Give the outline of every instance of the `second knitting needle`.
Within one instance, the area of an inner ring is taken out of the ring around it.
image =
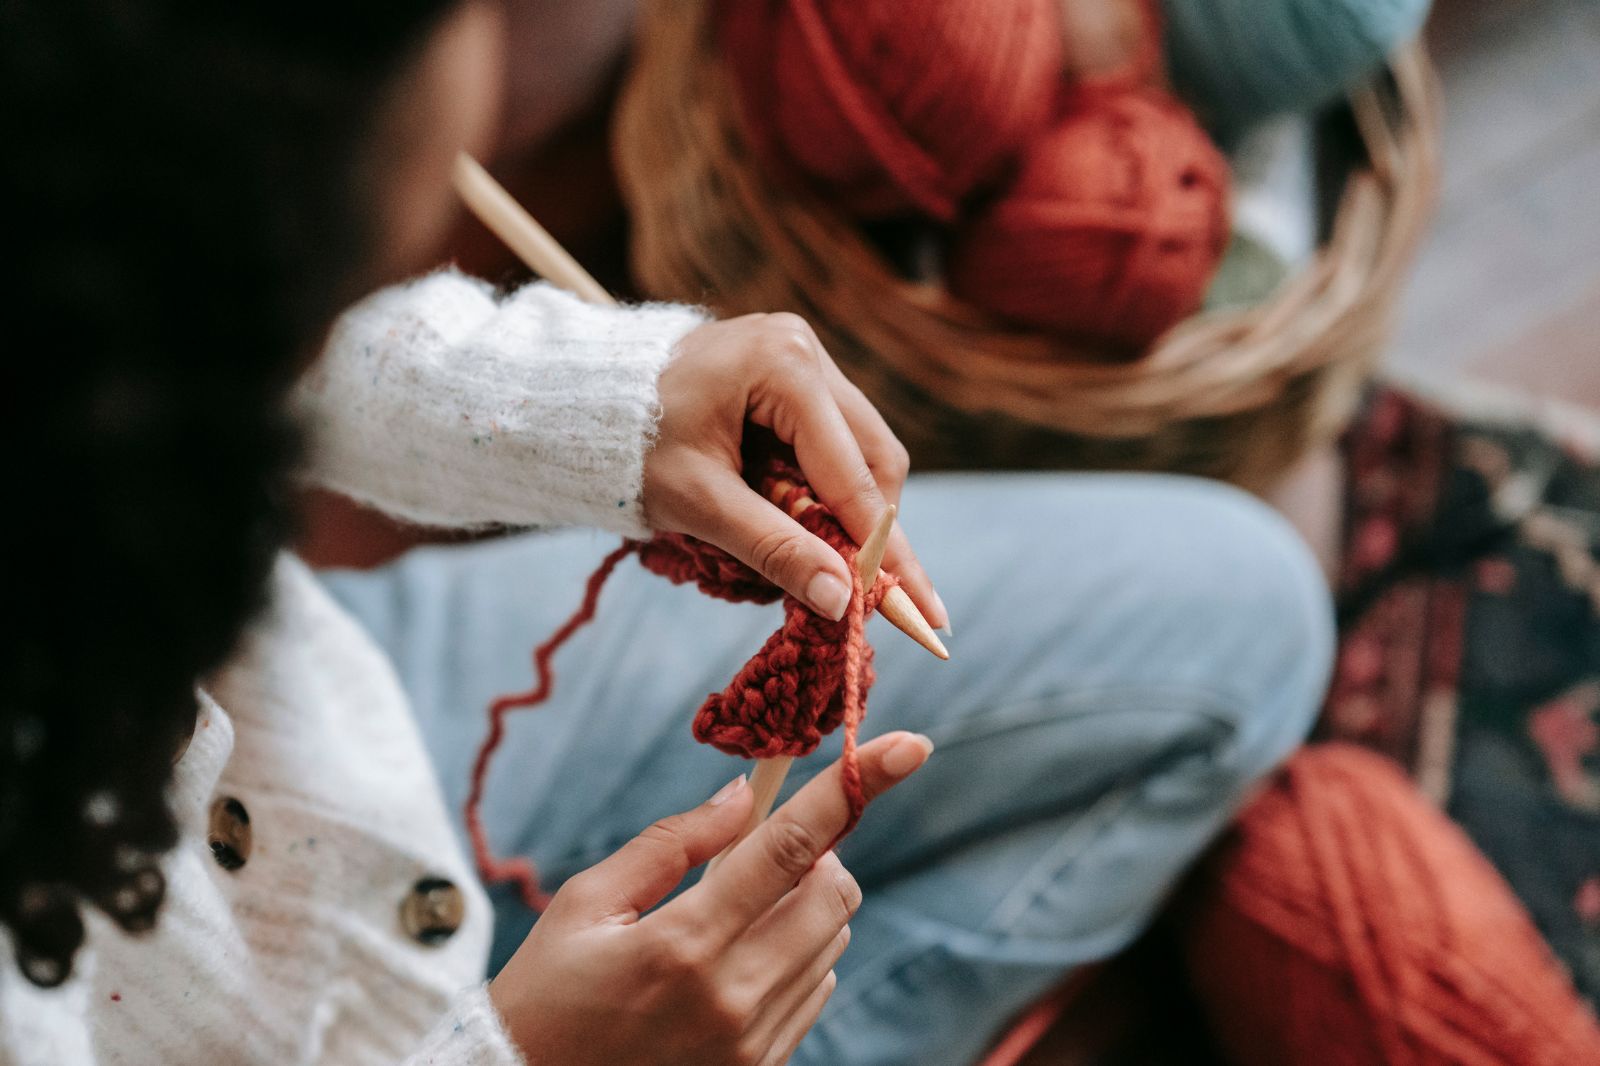
[[[737,837],[709,863],[707,873],[714,869],[732,850],[768,817],[794,759],[792,755],[759,760],[750,782],[755,799],[749,819]],[[864,594],[876,583],[889,536],[894,526],[897,508],[892,505],[886,509],[878,525],[862,544],[854,560]]]

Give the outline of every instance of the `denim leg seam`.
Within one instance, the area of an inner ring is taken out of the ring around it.
[[[1033,905],[1043,888],[1054,881],[1090,846],[1099,838],[1105,826],[1124,812],[1137,796],[1138,788],[1135,784],[1125,783],[1100,797],[1018,882],[1015,888],[998,902],[980,927],[986,932],[1007,935]]]

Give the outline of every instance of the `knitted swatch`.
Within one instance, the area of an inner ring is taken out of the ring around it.
[[[490,848],[480,812],[488,769],[504,734],[504,719],[510,711],[542,705],[552,695],[554,654],[594,616],[600,591],[619,563],[634,554],[647,569],[677,584],[692,583],[709,596],[734,602],[785,603],[785,621],[722,692],[710,695],[694,716],[693,736],[729,754],[746,758],[799,757],[813,752],[823,737],[842,724],[845,729],[841,770],[851,818],[841,836],[853,829],[865,805],[855,753],[858,728],[864,714],[866,694],[873,681],[872,649],[864,637],[865,617],[898,582],[884,572],[871,589],[863,589],[858,573],[846,617],[837,622],[824,618],[721,549],[682,534],[660,533],[647,540],[626,540],[606,557],[588,580],[583,601],[573,615],[532,653],[536,678],[532,689],[499,697],[489,707],[489,730],[475,760],[464,814],[476,864],[486,883],[511,882],[528,905],[541,910],[549,898],[540,891],[535,867],[527,858],[498,858]],[[787,456],[763,460],[752,487],[790,514],[812,495],[801,473]],[[852,562],[858,549],[831,512],[818,503],[797,514],[796,521]]]

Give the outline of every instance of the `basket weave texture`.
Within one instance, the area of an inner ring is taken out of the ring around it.
[[[654,298],[703,303],[724,315],[786,310],[805,316],[839,366],[877,405],[921,469],[1036,468],[1151,470],[1199,474],[1265,490],[1306,450],[1331,438],[1345,425],[1390,326],[1401,283],[1429,217],[1437,182],[1438,90],[1420,46],[1400,51],[1382,75],[1349,99],[1367,157],[1347,176],[1326,243],[1311,263],[1265,303],[1248,309],[1196,315],[1173,328],[1136,362],[1111,362],[1093,348],[1006,326],[933,284],[900,277],[849,218],[810,192],[762,171],[743,132],[731,81],[715,45],[709,0],[651,0],[619,107],[614,144],[621,187],[632,216],[631,266],[640,288]]]

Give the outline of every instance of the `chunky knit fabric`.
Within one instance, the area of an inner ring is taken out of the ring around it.
[[[840,839],[854,828],[866,806],[856,755],[857,732],[865,711],[866,695],[875,680],[872,649],[865,639],[865,618],[899,582],[892,574],[880,573],[871,589],[864,588],[858,572],[846,617],[836,621],[826,619],[720,548],[679,533],[659,533],[647,541],[629,540],[605,557],[587,581],[584,598],[569,619],[533,651],[535,682],[530,689],[501,696],[489,706],[489,729],[475,760],[464,815],[477,869],[489,884],[512,883],[527,906],[541,911],[549,902],[531,860],[496,856],[489,841],[482,811],[490,763],[505,735],[506,715],[547,702],[554,688],[553,658],[596,614],[600,593],[619,563],[634,553],[645,568],[677,584],[694,584],[706,595],[733,602],[785,603],[785,621],[720,693],[711,693],[694,716],[694,738],[740,758],[804,757],[814,751],[826,734],[845,726],[841,763],[842,785],[851,812]],[[797,522],[852,561],[859,550],[830,510],[816,503],[791,453],[754,458],[746,477],[761,495],[796,515]]]
[[[285,557],[273,577],[273,603],[228,667],[204,683],[195,735],[176,768],[172,796],[182,840],[164,862],[169,894],[155,932],[132,940],[92,913],[87,945],[66,985],[46,992],[26,983],[0,946],[0,1064],[7,1066],[106,1066],[128,1064],[263,1066],[517,1066],[522,1062],[483,991],[492,913],[450,827],[440,791],[394,672],[380,651],[295,560]],[[452,526],[585,522],[641,533],[638,495],[643,456],[655,426],[655,377],[679,337],[702,319],[682,308],[594,310],[538,285],[498,302],[480,283],[446,272],[376,295],[341,320],[298,402],[321,429],[310,477],[406,517]],[[425,943],[406,929],[401,907],[416,884],[450,880],[465,899],[461,927],[441,942]],[[207,839],[213,808],[228,798],[248,812],[252,844],[244,864],[229,869],[215,859]]]

